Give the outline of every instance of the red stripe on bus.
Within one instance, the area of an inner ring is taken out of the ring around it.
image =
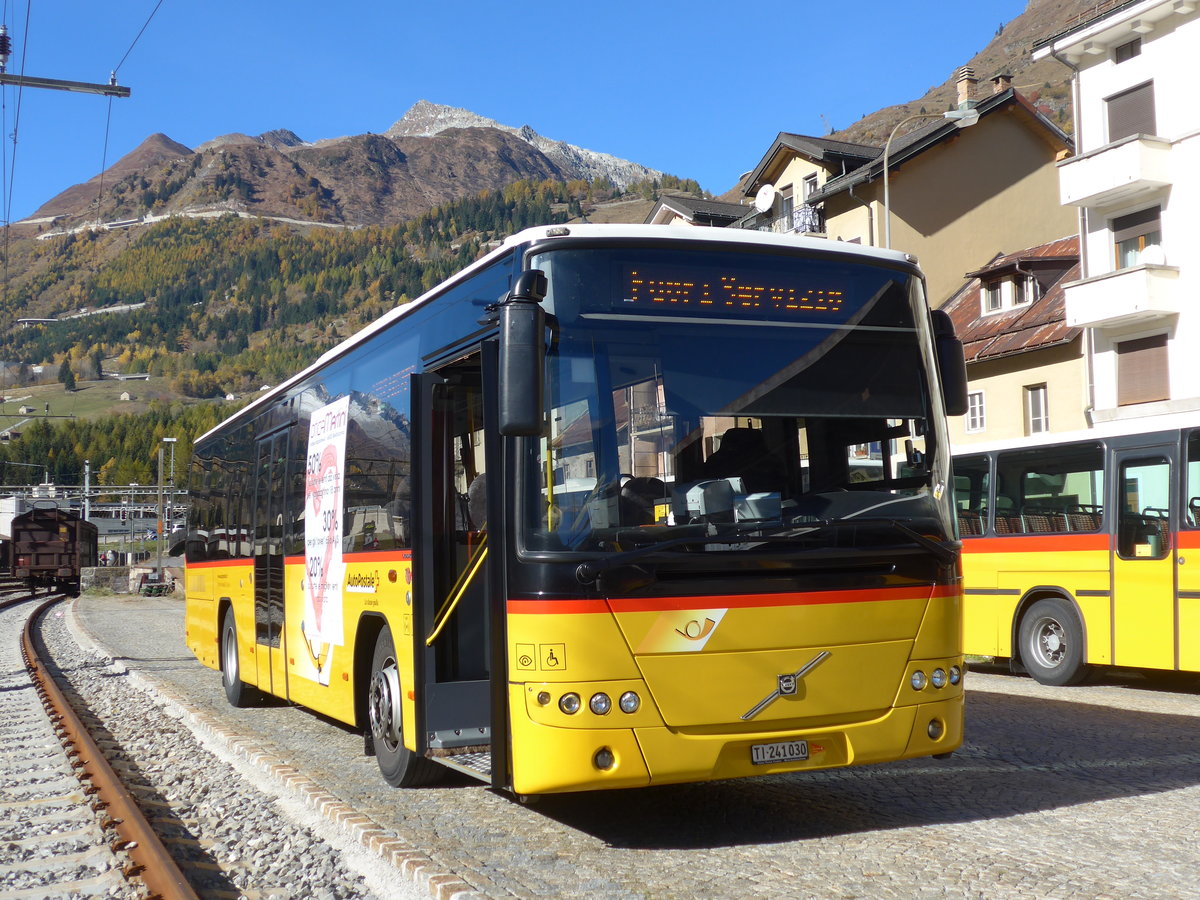
[[[880,589],[746,595],[707,595],[661,598],[598,600],[542,600],[509,598],[507,606],[509,614],[572,614],[595,613],[617,613],[674,611],[711,608],[757,608],[875,602],[957,596],[960,589],[955,585],[939,585],[923,589],[918,586]]]
[[[1177,542],[1177,546],[1181,549],[1195,549],[1200,548],[1200,531],[1191,530],[1189,531],[1181,531],[1176,534]]]
[[[192,569],[233,567],[252,566],[253,560],[249,558],[243,559],[232,559],[186,562],[186,568]]]
[[[963,538],[963,553],[1046,552],[1081,551],[1108,551],[1110,547],[1110,538],[1108,534],[1085,534],[1073,535],[1052,533],[1043,535],[1028,535],[985,538],[977,537]]]

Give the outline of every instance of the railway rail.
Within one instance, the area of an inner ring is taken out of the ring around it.
[[[288,819],[269,792],[246,781],[197,743],[186,729],[128,680],[122,663],[83,651],[68,632],[61,595],[33,600],[23,585],[0,580],[0,665],[6,714],[0,725],[0,844],[6,851],[0,866],[0,900],[31,900],[42,897],[195,898],[323,896],[336,900],[371,897],[393,892],[371,890],[341,857],[342,849]]]
[[[154,896],[169,900],[187,900],[197,896],[57,682],[52,677],[36,636],[36,622],[45,612],[64,598],[55,594],[38,605],[17,586],[6,584],[0,609],[0,633],[12,634],[23,616],[19,653],[24,667],[16,665],[16,648],[7,641],[2,654],[5,688],[14,699],[3,727],[10,758],[8,769],[21,775],[5,786],[9,799],[0,804],[3,824],[27,835],[14,841],[17,861],[3,867],[5,890],[35,890],[51,885],[63,895],[94,892],[102,886],[133,896]],[[21,684],[23,667],[29,683]]]

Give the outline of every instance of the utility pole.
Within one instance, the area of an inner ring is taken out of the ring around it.
[[[156,554],[156,576],[158,584],[164,583],[162,568],[162,555],[164,531],[163,493],[164,483],[163,448],[161,444],[158,449],[158,512]]]
[[[103,95],[113,97],[129,97],[131,92],[129,87],[117,85],[114,71],[108,84],[82,82],[7,74],[7,65],[12,51],[12,40],[8,32],[7,26],[0,25],[0,85],[12,85],[20,87],[40,88]]]

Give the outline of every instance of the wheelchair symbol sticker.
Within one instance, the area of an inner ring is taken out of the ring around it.
[[[565,650],[565,644],[561,643],[539,645],[539,654],[540,668],[545,671],[560,671],[566,669]]]

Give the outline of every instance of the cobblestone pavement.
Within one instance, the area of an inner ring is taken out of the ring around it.
[[[1200,898],[1200,676],[1120,677],[1085,687],[1049,689],[1024,678],[972,672],[968,677],[966,742],[954,758],[710,784],[548,797],[530,808],[464,778],[436,788],[393,790],[382,782],[358,735],[320,717],[285,705],[239,711],[226,706],[218,674],[199,666],[182,644],[182,599],[84,596],[75,608],[86,629],[124,663],[257,740],[336,795],[426,852],[437,864],[488,897],[707,898],[892,898],[937,897],[1022,898]]]

